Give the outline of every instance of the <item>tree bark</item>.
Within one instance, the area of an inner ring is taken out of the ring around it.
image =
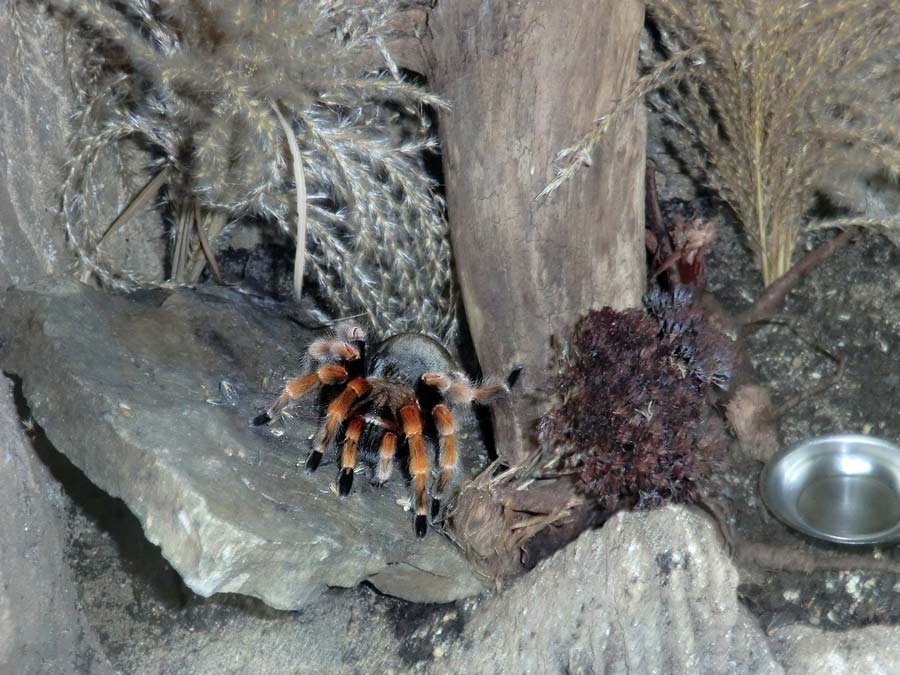
[[[553,161],[558,151],[576,142],[598,115],[609,111],[635,77],[643,11],[641,2],[630,0],[439,0],[430,17],[431,37],[424,40],[431,88],[449,100],[453,109],[440,118],[449,214],[456,266],[468,323],[483,372],[503,376],[519,365],[525,368],[512,400],[494,412],[497,450],[508,463],[522,459],[531,447],[538,417],[546,410],[556,370],[552,338],[565,336],[581,314],[606,305],[621,308],[638,305],[644,284],[644,196],[645,122],[641,105],[619,119],[593,156],[593,167],[583,169],[555,193],[539,201],[535,197],[553,178]]]

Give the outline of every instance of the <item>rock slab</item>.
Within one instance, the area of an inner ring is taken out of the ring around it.
[[[443,660],[435,662],[432,673],[554,673],[663,674],[726,673],[766,675],[784,672],[771,653],[765,634],[737,600],[738,573],[720,546],[714,525],[705,516],[681,507],[668,507],[648,512],[619,513],[600,530],[585,532],[578,540],[511,585],[503,594],[487,600]]]
[[[409,495],[401,475],[383,488],[375,488],[359,475],[349,498],[337,498],[331,486],[337,470],[333,463],[310,475],[298,468],[298,459],[305,456],[318,419],[313,402],[299,409],[295,418],[270,428],[252,429],[246,423],[276,396],[286,376],[297,375],[304,346],[314,336],[273,308],[260,306],[236,292],[155,291],[125,296],[108,295],[74,282],[50,282],[33,290],[10,290],[0,296],[0,367],[22,377],[25,396],[49,439],[100,488],[123,499],[140,520],[145,533],[193,590],[204,597],[221,591],[254,595],[277,609],[303,607],[328,586],[350,587],[367,580],[387,592],[416,602],[446,602],[479,592],[482,586],[456,548],[433,530],[422,542],[414,538],[410,516],[400,505]]]
[[[900,629],[896,626],[871,626],[844,631],[830,631],[798,624],[784,627],[774,632],[772,636],[773,650],[785,667],[786,675],[819,675],[825,673],[832,675],[895,675],[900,672]]]
[[[37,458],[25,437],[23,428],[13,402],[11,382],[0,376],[0,673],[15,673],[23,675],[73,675],[77,673],[107,674],[113,672],[79,606],[71,572],[66,563],[62,524],[56,506],[63,502],[60,489]]]

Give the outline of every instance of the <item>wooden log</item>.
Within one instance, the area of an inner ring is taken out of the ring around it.
[[[594,118],[610,109],[636,76],[643,7],[638,0],[455,0],[437,3],[429,19],[430,37],[425,39],[430,87],[450,101],[453,110],[441,116],[440,125],[454,255],[467,318],[482,369],[487,374],[505,374],[517,366],[524,366],[521,383],[510,405],[494,414],[498,452],[510,463],[522,459],[532,444],[537,419],[546,410],[556,369],[551,337],[563,337],[584,312],[607,305],[620,308],[638,305],[644,284],[644,198],[645,122],[641,106],[621,118],[594,155],[592,168],[585,168],[549,198],[535,199],[553,177],[553,157],[591,128]]]

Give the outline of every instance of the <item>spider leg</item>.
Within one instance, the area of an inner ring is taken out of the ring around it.
[[[250,423],[251,426],[260,426],[268,423],[290,402],[297,399],[318,386],[323,385],[337,384],[345,380],[348,376],[347,370],[343,366],[336,364],[325,364],[318,368],[315,372],[290,380],[285,386],[282,392],[268,410],[254,418]]]
[[[325,450],[332,440],[336,431],[348,416],[354,403],[371,389],[369,382],[364,377],[357,377],[349,382],[346,387],[327,408],[325,424],[320,428],[314,447],[307,460],[306,466],[309,471],[315,471],[320,463]]]
[[[353,417],[348,424],[344,436],[341,455],[341,469],[338,482],[340,495],[345,496],[349,494],[352,487],[354,472],[357,462],[357,453],[359,441],[364,425],[364,420],[359,417]]]
[[[318,338],[312,343],[307,351],[308,356],[311,361],[321,362],[348,361],[354,361],[358,359],[360,355],[357,347],[347,341],[330,337]]]
[[[338,324],[335,329],[336,336],[340,339],[352,342],[361,342],[365,340],[367,336],[366,330],[358,323],[352,320],[345,320]]]
[[[416,502],[415,531],[418,538],[424,537],[427,532],[427,517],[426,484],[429,466],[427,453],[424,441],[420,411],[416,403],[410,403],[400,409],[401,426],[407,439],[410,451],[409,468],[413,480]]]
[[[399,427],[387,408],[380,406],[369,401],[369,405],[359,412],[363,415],[368,430],[364,441],[368,447],[375,447],[376,441],[378,445],[378,462],[375,473],[375,483],[382,485],[389,479],[392,472],[394,455],[396,450]]]
[[[462,372],[451,375],[433,372],[422,375],[422,381],[426,384],[435,388],[450,402],[455,405],[470,404],[474,402],[485,404],[490,403],[509,393],[509,386],[502,382],[488,382],[476,387]]]
[[[385,432],[381,440],[379,447],[379,458],[378,465],[376,469],[376,481],[380,484],[387,482],[390,477],[392,470],[397,441],[397,435],[392,432]]]
[[[439,458],[440,470],[432,506],[433,514],[439,512],[441,500],[446,497],[448,488],[456,474],[458,466],[458,455],[455,436],[456,426],[454,417],[448,406],[442,403],[437,405],[431,410],[440,438],[440,453]]]
[[[348,494],[352,486],[354,470],[357,462],[357,454],[361,441],[371,445],[377,439],[379,443],[379,461],[376,470],[376,482],[383,485],[390,477],[396,447],[398,426],[393,420],[376,414],[371,410],[363,416],[360,408],[366,408],[365,402],[363,406],[354,406],[350,413],[351,418],[344,435],[344,442],[342,448],[342,469],[339,481],[339,491],[342,496]]]
[[[340,361],[346,362],[358,360],[361,355],[361,347],[366,337],[366,331],[354,321],[347,321],[337,325],[333,333],[313,341],[307,351],[308,357],[313,361],[323,362]]]

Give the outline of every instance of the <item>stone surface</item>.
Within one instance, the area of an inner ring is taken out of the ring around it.
[[[112,669],[97,645],[96,638],[81,612],[70,570],[64,561],[63,532],[56,504],[62,501],[59,487],[50,477],[46,469],[37,459],[27,441],[13,402],[11,382],[0,376],[0,672],[24,675],[64,675],[78,673],[111,673]]]
[[[900,629],[896,626],[875,626],[845,631],[829,631],[802,625],[794,625],[775,631],[772,636],[773,650],[784,665],[787,675],[818,675],[826,673],[830,675],[894,675],[900,671]]]
[[[83,47],[75,36],[67,32],[36,3],[0,0],[0,288],[32,282],[50,273],[64,273],[71,269],[76,257],[66,243],[65,227],[60,214],[60,188],[64,180],[71,115],[76,109],[71,77],[83,58]],[[95,222],[110,223],[147,179],[142,169],[147,157],[131,148],[108,148],[98,159],[93,171],[91,212]],[[104,241],[104,251],[116,265],[128,267],[146,278],[163,279],[167,245],[158,213],[149,210],[137,215],[134,220]]]
[[[310,335],[275,309],[254,305],[244,295],[226,290],[217,295],[185,291],[143,293],[129,297],[104,294],[73,282],[61,282],[32,291],[11,290],[1,296],[0,365],[23,378],[25,396],[51,442],[102,489],[123,499],[140,520],[146,534],[194,591],[203,596],[226,591],[257,596],[275,608],[300,608],[329,586],[351,586],[366,581],[413,601],[447,601],[478,592],[481,586],[453,544],[433,530],[422,542],[414,538],[410,516],[399,504],[409,493],[399,474],[384,489],[374,488],[360,474],[350,497],[341,500],[331,491],[336,469],[331,463],[310,476],[296,466],[298,458],[305,455],[318,418],[312,402],[299,410],[299,416],[273,428],[251,429],[246,422],[267,405],[282,386],[283,376],[296,375],[302,350]],[[231,403],[221,390],[223,380],[236,392]]]
[[[62,160],[71,105],[65,76],[63,38],[58,32],[54,33],[47,18],[21,2],[16,3],[18,15],[22,20],[18,23],[8,1],[0,2],[0,288],[37,279],[69,262],[65,248],[63,228],[55,225],[53,215],[58,206],[57,190],[62,178]],[[34,36],[39,33],[45,36],[44,44],[39,46]]]
[[[434,664],[433,672],[450,673],[686,673],[779,673],[782,669],[773,658],[763,632],[736,598],[737,572],[721,548],[715,527],[707,517],[685,508],[669,507],[653,511],[618,514],[599,531],[590,531],[507,589],[503,594],[486,601],[443,660]]]

